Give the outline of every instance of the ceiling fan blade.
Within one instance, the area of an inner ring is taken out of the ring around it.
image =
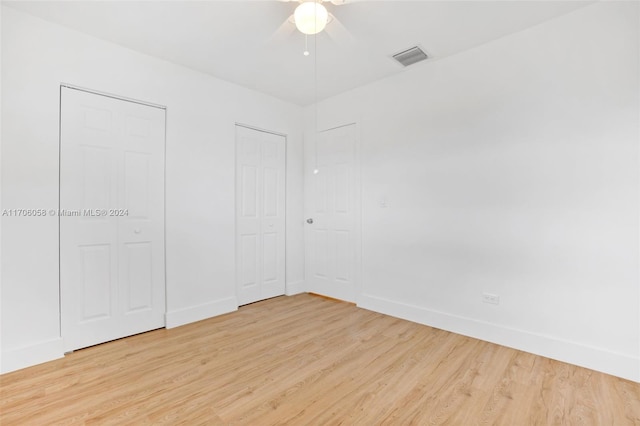
[[[366,1],[364,0],[328,0],[333,4],[339,6],[341,5],[353,3],[362,1]]]
[[[270,37],[268,37],[264,44],[280,43],[287,39],[296,29],[295,25],[290,17],[284,20],[280,26],[272,33]]]
[[[324,31],[326,32],[330,39],[339,44],[345,46],[352,46],[356,44],[356,39],[347,29],[334,15],[331,15],[332,20],[327,26]]]

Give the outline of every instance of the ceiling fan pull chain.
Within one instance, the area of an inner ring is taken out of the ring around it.
[[[305,48],[304,53],[303,51],[304,56],[309,56],[308,45],[308,35],[305,34]]]

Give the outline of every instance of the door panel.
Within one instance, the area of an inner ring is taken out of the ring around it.
[[[150,153],[124,152],[124,183],[125,199],[124,208],[128,210],[128,218],[148,219],[150,206],[150,184],[149,180],[152,175],[150,168],[151,157]]]
[[[102,147],[88,146],[82,146],[82,176],[84,181],[82,189],[83,199],[82,207],[88,209],[104,209],[111,205],[110,197],[111,193],[110,189],[112,184],[111,179],[112,172],[111,165],[113,161],[113,153],[111,149]]]
[[[264,212],[263,210],[264,217],[278,217],[278,194],[279,190],[278,173],[278,169],[268,168],[264,168]]]
[[[257,249],[258,245],[258,236],[255,232],[250,234],[245,234],[240,236],[240,251],[241,255],[238,261],[244,266],[241,268],[242,274],[241,284],[244,289],[241,291],[252,291],[247,288],[250,287],[257,287],[258,275],[257,267],[258,265]]]
[[[81,257],[81,265],[82,271],[81,275],[82,315],[79,321],[84,322],[111,317],[112,310],[111,261],[111,254],[110,245],[92,245],[90,246],[80,246],[79,250]]]
[[[311,270],[314,277],[323,279],[327,279],[329,277],[328,258],[329,247],[328,236],[329,233],[327,229],[315,229],[312,233],[313,238],[312,239],[314,259],[314,266]]]
[[[148,242],[141,242],[139,243],[130,243],[124,244],[125,252],[125,266],[126,270],[124,287],[128,289],[126,308],[125,313],[131,313],[152,308],[153,280],[152,245]]]
[[[263,283],[268,284],[278,279],[277,261],[279,253],[277,233],[263,233],[263,252],[262,256],[263,258]]]
[[[257,211],[257,166],[242,165],[242,175],[240,184],[242,187],[242,217],[247,218],[255,218]]]
[[[355,125],[349,125],[318,133],[316,140],[308,149],[306,183],[311,190],[306,195],[306,206],[307,217],[314,220],[306,225],[306,258],[307,282],[309,291],[327,296],[352,302],[356,301],[356,274],[358,258],[357,247],[357,207],[358,203],[357,178],[357,158]]]
[[[60,271],[62,335],[65,351],[73,350],[164,326],[165,301],[164,253],[164,110],[64,87],[61,92],[61,130],[60,207],[63,214],[60,218]]]
[[[247,128],[242,126],[236,126],[236,162],[236,258],[237,292],[240,306],[285,293],[285,159],[286,139],[282,136]]]
[[[335,244],[334,248],[336,260],[335,267],[335,278],[337,281],[350,282],[352,277],[351,276],[352,263],[350,259],[353,250],[351,234],[349,231],[341,230],[335,230]]]

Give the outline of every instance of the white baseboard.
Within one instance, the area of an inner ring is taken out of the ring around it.
[[[232,297],[231,298],[223,299],[174,311],[167,312],[166,317],[166,328],[172,328],[224,314],[238,310],[238,303],[236,298]]]
[[[549,358],[602,372],[634,381],[640,382],[640,359],[635,357],[548,336],[502,326],[486,322],[436,311],[413,305],[398,302],[363,294],[358,298],[358,306],[362,308],[467,336],[509,347]]]
[[[306,288],[305,282],[304,280],[300,280],[292,283],[287,283],[285,293],[287,296],[291,296],[297,294],[303,293],[307,291]]]
[[[61,358],[64,356],[63,343],[61,337],[47,341],[41,342],[36,344],[14,349],[3,351],[2,356],[2,364],[0,367],[0,373],[4,374],[13,371]]]

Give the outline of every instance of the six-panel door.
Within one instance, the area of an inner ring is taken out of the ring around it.
[[[315,293],[355,303],[357,291],[356,286],[357,250],[356,244],[357,200],[356,125],[352,124],[317,133],[316,141],[312,144],[307,158],[306,207],[307,217],[314,222],[306,224],[306,273],[308,290]]]
[[[239,306],[283,294],[285,290],[285,154],[286,140],[283,136],[239,126],[236,127],[236,283]]]
[[[61,89],[60,231],[60,274],[62,334],[65,352],[142,332],[163,327],[165,323],[164,224],[164,174],[165,110],[158,108],[69,88]]]

